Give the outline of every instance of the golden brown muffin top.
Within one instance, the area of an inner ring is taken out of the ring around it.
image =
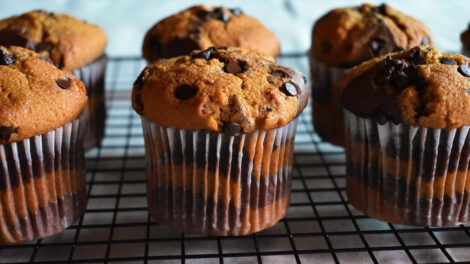
[[[71,74],[56,67],[47,59],[30,50],[19,47],[11,46],[10,49],[0,46],[0,145],[18,141],[48,132],[76,119],[83,111],[87,102],[86,90],[83,83]]]
[[[67,70],[74,70],[83,67],[96,59],[103,54],[106,46],[107,40],[105,32],[97,26],[89,24],[74,17],[64,14],[56,14],[41,10],[38,10],[0,20],[0,45],[7,46],[13,45],[27,48],[36,51],[42,56],[50,58],[53,62],[61,68]]]
[[[452,128],[470,125],[470,58],[457,54],[441,53],[435,47],[428,45],[421,45],[406,51],[394,53],[365,62],[346,73],[340,83],[340,87],[343,91],[343,103],[345,108],[358,115],[369,118],[373,118],[381,124],[388,120],[398,123],[404,123],[414,126],[433,128]]]
[[[312,44],[311,55],[316,59],[328,65],[343,67],[351,67],[357,65],[362,62],[391,52],[410,48],[422,44],[432,44],[432,39],[430,31],[423,23],[396,10],[385,4],[377,6],[370,4],[364,4],[359,6],[335,9],[326,14],[315,23],[312,35]]]
[[[166,18],[154,25],[146,34],[143,45],[143,55],[148,61],[152,61],[162,58],[169,58],[177,56],[189,54],[192,50],[203,50],[213,46],[220,47],[230,46],[235,47],[240,47],[258,51],[274,57],[280,56],[280,43],[274,34],[259,21],[252,17],[246,15],[239,9],[229,9],[222,7],[210,7],[199,5],[182,11]]]
[[[223,132],[230,135],[237,135],[241,133],[248,133],[256,129],[267,130],[284,126],[300,114],[306,105],[310,91],[306,87],[306,80],[304,75],[299,71],[279,65],[271,58],[254,51],[238,48],[210,48],[203,51],[195,51],[189,56],[182,56],[169,59],[162,59],[146,67],[135,82],[132,95],[133,106],[137,113],[144,116],[149,120],[162,126],[199,130]]]

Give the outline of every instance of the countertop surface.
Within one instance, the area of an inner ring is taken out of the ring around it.
[[[141,0],[137,1],[121,0],[84,0],[80,1],[72,0],[46,0],[42,1],[26,0],[19,1],[1,0],[0,17],[6,17],[36,9],[45,9],[60,13],[68,13],[103,27],[108,34],[109,40],[107,52],[112,56],[139,56],[141,52],[141,45],[144,34],[153,24],[167,16],[193,5],[203,3],[207,5],[234,7],[239,7],[246,13],[259,19],[275,32],[281,41],[283,53],[306,51],[310,45],[310,37],[312,25],[322,14],[335,7],[355,5],[365,1],[347,0],[265,0],[251,1],[247,0],[235,1],[227,1],[213,0],[205,1],[185,0],[171,1]],[[390,5],[424,22],[432,29],[436,45],[443,50],[452,51],[460,51],[460,34],[467,26],[470,21],[468,14],[470,10],[470,2],[462,0],[395,0],[386,2]],[[381,3],[385,1],[368,1],[372,3]]]

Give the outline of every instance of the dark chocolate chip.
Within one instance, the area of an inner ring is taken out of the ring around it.
[[[321,45],[322,53],[325,54],[329,54],[331,51],[333,47],[331,43],[328,41],[323,41]]]
[[[467,65],[463,64],[458,67],[458,71],[464,76],[466,77],[470,77],[470,67]]]
[[[0,126],[0,140],[7,141],[8,141],[13,133],[16,133],[16,129],[11,126]]]
[[[281,90],[285,95],[290,96],[296,96],[298,94],[297,87],[291,82],[286,82],[281,86]]]
[[[275,68],[277,69],[272,69],[270,72],[271,75],[277,76],[281,78],[290,78],[292,77],[290,73],[289,73],[285,70],[281,68]]]
[[[400,91],[407,87],[409,82],[408,76],[402,71],[395,71],[392,75],[391,79],[395,88],[399,89]]]
[[[420,49],[416,47],[417,48],[412,49],[412,51],[411,51],[408,59],[413,61],[417,61],[421,59],[421,51]]]
[[[185,85],[181,85],[176,88],[174,93],[176,98],[177,98],[180,100],[186,100],[191,98],[197,94],[198,90],[198,88],[190,85],[184,84]]]
[[[191,58],[196,59],[194,58],[198,58],[202,59],[207,60],[211,59],[212,53],[212,52],[216,50],[216,47],[211,47],[207,49],[199,52],[197,53],[191,54]]]
[[[48,52],[52,50],[53,46],[51,43],[47,42],[40,42],[36,47],[36,51],[48,51]]]
[[[204,10],[200,10],[195,13],[196,16],[201,19],[205,19],[209,16],[210,12],[206,10],[202,9]]]
[[[386,83],[390,81],[390,75],[389,71],[383,71],[376,76],[374,80],[376,84],[381,86],[386,84]]]
[[[243,12],[240,8],[232,8],[234,9],[229,9],[230,12],[236,16],[238,16],[244,13]]]
[[[427,37],[423,37],[422,41],[421,42],[422,45],[426,45],[429,44],[429,39]]]
[[[242,129],[240,125],[240,124],[233,122],[226,122],[228,123],[224,123],[223,128],[224,133],[228,135],[229,136],[238,136],[242,133]]]
[[[371,9],[373,11],[379,13],[383,15],[385,15],[388,7],[386,4],[381,4],[381,5],[374,7]]]
[[[385,45],[385,40],[379,39],[380,38],[375,38],[370,41],[369,45],[372,51],[375,56],[379,56],[381,53],[382,49]]]
[[[24,47],[28,49],[36,51],[37,49],[38,43],[34,41],[30,40],[27,40]]]
[[[393,52],[400,52],[406,50],[402,47],[395,47],[393,50]]]
[[[272,110],[270,107],[266,106],[263,108],[263,111],[267,112],[271,112]]]
[[[241,72],[243,72],[243,69],[242,64],[241,66],[239,62],[229,62],[225,64],[224,69],[225,72],[230,73],[235,75]]]
[[[14,59],[13,56],[9,55],[7,52],[2,49],[0,49],[0,65],[9,65],[14,63]]]
[[[222,8],[217,8],[212,12],[211,16],[215,17],[214,18],[223,22],[227,22],[230,18],[229,14],[225,12],[224,11]]]
[[[71,88],[72,84],[71,80],[67,77],[63,77],[65,78],[57,79],[56,78],[56,83],[59,87],[63,89],[67,89]]]
[[[450,58],[442,58],[441,60],[440,58],[440,63],[448,65],[457,65],[458,63],[454,60]]]

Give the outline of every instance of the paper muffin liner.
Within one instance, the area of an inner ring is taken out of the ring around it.
[[[105,79],[106,67],[108,60],[108,56],[104,54],[99,58],[87,65],[71,72],[84,83],[87,91],[88,101],[88,106],[87,125],[84,142],[84,149],[87,150],[99,146],[105,134],[106,107],[105,84]]]
[[[362,118],[350,112],[345,110],[347,178],[347,191],[349,202],[355,207],[369,216],[392,223],[419,226],[449,226],[470,222],[470,179],[469,170],[470,148],[469,126],[441,129],[417,127],[401,124],[396,125],[390,122],[381,125],[372,119]]]
[[[285,216],[289,202],[294,140],[297,123],[297,118],[283,127],[266,131],[259,130],[238,136],[229,136],[214,132],[196,131],[159,126],[142,117],[142,121],[147,155],[147,195],[150,213],[156,221],[179,231],[209,235],[244,235],[259,231],[272,226]]]
[[[75,222],[84,211],[86,203],[86,193],[83,142],[85,129],[86,115],[86,110],[79,118],[45,134],[36,136],[17,142],[0,145],[0,244],[10,244],[33,240],[52,235],[63,230]]]
[[[344,133],[343,116],[341,98],[341,91],[339,90],[338,83],[348,68],[332,67],[318,61],[310,55],[310,67],[312,83],[312,87],[313,111],[312,110],[314,128],[316,132],[323,140],[340,146],[344,146]]]

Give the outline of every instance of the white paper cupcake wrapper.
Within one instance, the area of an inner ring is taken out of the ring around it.
[[[99,146],[105,134],[106,107],[105,84],[105,79],[106,67],[108,60],[108,56],[105,53],[94,61],[83,67],[73,71],[72,74],[74,75],[84,83],[87,90],[88,102],[87,109],[88,113],[87,118],[87,124],[84,142],[84,149],[87,150]]]
[[[258,131],[233,137],[218,133],[163,127],[148,121],[142,116],[142,120],[147,156],[147,194],[150,213],[158,222],[180,231],[210,235],[243,235],[259,231],[273,225],[285,216],[289,201],[294,140],[297,123],[297,118],[283,127],[267,131]]]
[[[343,145],[344,138],[343,115],[342,111],[341,94],[338,84],[343,75],[349,69],[329,66],[310,57],[310,66],[312,81],[313,117],[313,121],[316,133],[324,140],[339,145]]]
[[[470,222],[470,175],[468,175],[470,152],[469,126],[459,128],[439,129],[415,127],[404,124],[395,125],[391,121],[381,125],[372,119],[362,118],[345,109],[346,154],[347,164],[347,192],[350,203],[369,216],[393,223],[400,224],[423,226],[451,226],[460,223]]]
[[[86,199],[83,142],[86,118],[86,110],[79,118],[45,134],[32,137],[21,141],[8,144],[0,145],[0,244],[9,244],[33,240],[58,233],[74,223],[80,216],[85,209]]]

